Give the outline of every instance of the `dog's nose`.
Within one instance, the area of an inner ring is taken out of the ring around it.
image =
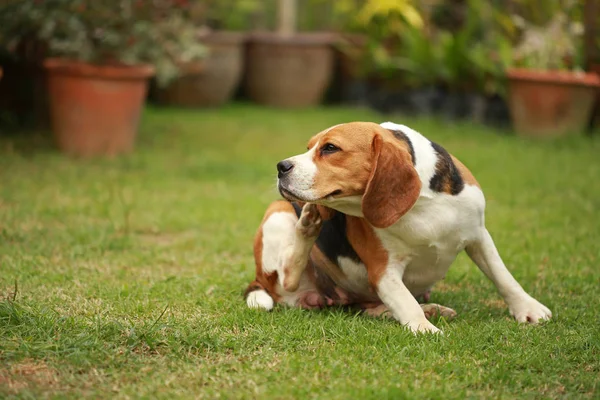
[[[287,160],[282,160],[284,161],[281,161],[277,164],[278,176],[280,178],[287,174],[292,170],[294,166],[293,163]]]

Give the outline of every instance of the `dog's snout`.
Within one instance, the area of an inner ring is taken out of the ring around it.
[[[278,176],[280,178],[287,174],[293,169],[294,165],[293,163],[287,160],[282,160],[284,161],[281,161],[277,164]]]

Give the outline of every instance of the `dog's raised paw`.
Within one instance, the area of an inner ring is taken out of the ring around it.
[[[320,232],[322,225],[322,219],[315,204],[306,203],[303,208],[299,219],[296,225],[296,228],[299,233],[306,237],[316,237]]]

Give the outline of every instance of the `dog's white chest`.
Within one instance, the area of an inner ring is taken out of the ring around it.
[[[438,281],[444,278],[449,268],[457,256],[458,251],[454,251],[441,247],[433,246],[426,249],[421,249],[411,260],[404,271],[403,282],[412,294],[416,296],[424,294],[428,290]]]
[[[407,262],[403,276],[403,280],[408,289],[415,295],[423,294],[427,290],[436,282],[444,278],[450,266],[457,256],[474,237],[483,223],[483,208],[485,203],[482,195],[478,188],[467,187],[459,196],[440,195],[433,198],[426,198],[419,201],[412,210],[399,220],[397,224],[389,228],[376,231],[390,257],[398,263]]]

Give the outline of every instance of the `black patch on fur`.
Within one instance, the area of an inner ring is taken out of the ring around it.
[[[408,145],[412,163],[414,165],[416,165],[416,158],[414,150],[412,143],[406,134],[399,130],[393,130],[389,129],[396,138],[397,139],[404,142]]]
[[[315,277],[315,284],[319,293],[323,296],[325,296],[335,301],[339,300],[338,293],[335,291],[336,285],[335,283],[327,273],[314,262],[311,260],[309,264],[309,268],[313,268]]]
[[[326,257],[335,265],[339,268],[338,257],[347,257],[357,263],[362,263],[360,258],[348,241],[346,229],[346,215],[338,211],[336,211],[331,219],[323,221],[322,229],[315,244],[323,254]],[[335,290],[337,286],[330,276],[316,263],[311,259],[308,267],[314,269],[314,273],[316,279],[315,284],[319,293],[335,301],[340,298]],[[302,209],[298,204],[292,203],[297,216],[300,217]],[[353,293],[347,293],[348,298],[352,299]]]
[[[438,160],[436,164],[436,171],[434,175],[430,180],[429,185],[430,189],[434,191],[448,193],[452,195],[457,195],[464,189],[464,182],[457,167],[454,163],[449,153],[441,146],[431,141],[432,146],[438,157]]]

